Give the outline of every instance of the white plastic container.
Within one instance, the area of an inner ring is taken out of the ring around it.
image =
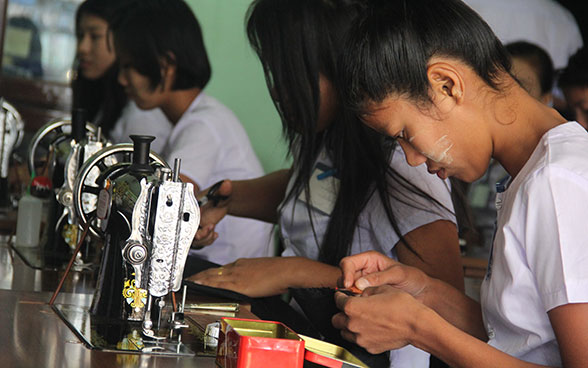
[[[34,247],[39,246],[40,230],[43,211],[43,200],[26,193],[18,202],[18,214],[17,218],[16,245],[23,247]]]

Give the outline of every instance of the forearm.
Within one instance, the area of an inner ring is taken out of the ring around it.
[[[277,223],[278,214],[277,210],[279,205],[284,198],[287,186],[290,176],[290,170],[286,169],[274,172],[259,178],[247,180],[236,181],[232,181],[233,186],[233,190],[229,207],[228,214],[236,216],[253,218],[264,221],[273,223]]]
[[[337,285],[337,281],[341,276],[341,270],[337,267],[302,257],[285,257],[285,259],[290,259],[292,267],[290,269],[290,282],[288,286],[290,288],[317,288],[322,287],[335,288]]]
[[[474,338],[453,326],[432,310],[428,309],[423,311],[415,318],[414,333],[414,338],[410,341],[412,345],[427,351],[446,362],[449,366],[457,368],[464,367],[462,368],[477,367],[481,368],[490,367],[540,367],[540,366],[522,361],[496,349],[484,342]]]
[[[426,294],[423,299],[423,303],[432,309],[443,318],[461,330],[483,341],[487,341],[487,335],[484,328],[480,304],[472,299],[459,290],[438,279],[431,279],[430,284],[427,288]]]

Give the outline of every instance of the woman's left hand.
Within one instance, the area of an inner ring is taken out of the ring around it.
[[[339,292],[335,293],[335,301],[337,306],[342,312],[335,315],[332,319],[333,326],[341,330],[341,335],[346,339],[363,347],[372,354],[377,354],[389,350],[400,348],[410,343],[413,336],[420,310],[421,312],[429,309],[408,293],[388,285],[372,288],[367,288],[361,296],[348,296]]]
[[[187,280],[200,284],[213,287],[231,290],[252,297],[262,297],[283,294],[291,284],[287,278],[293,274],[290,269],[293,259],[286,257],[266,257],[264,258],[243,258],[221,267],[209,269],[189,277]]]

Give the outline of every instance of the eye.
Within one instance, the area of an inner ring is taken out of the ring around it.
[[[405,139],[405,135],[404,130],[401,130],[398,134],[393,137],[396,139]]]
[[[90,34],[91,39],[94,41],[100,40],[100,39],[104,37],[104,35],[102,34]]]

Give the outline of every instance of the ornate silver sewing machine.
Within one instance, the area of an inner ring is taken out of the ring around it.
[[[11,207],[12,203],[10,195],[8,175],[9,171],[10,159],[13,152],[21,143],[24,135],[24,123],[18,111],[9,103],[0,97],[0,207]]]
[[[56,306],[57,313],[72,326],[71,320],[90,319],[91,331],[74,331],[91,347],[126,351],[130,350],[156,354],[193,355],[189,348],[182,344],[180,330],[187,326],[183,320],[183,308],[185,301],[185,291],[180,303],[175,302],[175,293],[181,289],[183,271],[190,247],[200,221],[200,213],[192,184],[178,180],[180,161],[176,160],[174,170],[148,148],[154,137],[142,136],[131,136],[135,145],[126,144],[114,145],[100,150],[83,164],[73,186],[74,209],[81,225],[92,229],[103,237],[104,241],[97,283],[91,307],[87,310],[73,306]],[[91,189],[84,183],[92,171],[111,155],[131,152],[132,162],[120,161],[100,173],[95,180],[96,186]],[[83,193],[95,195],[96,209],[90,212],[83,206]]]

